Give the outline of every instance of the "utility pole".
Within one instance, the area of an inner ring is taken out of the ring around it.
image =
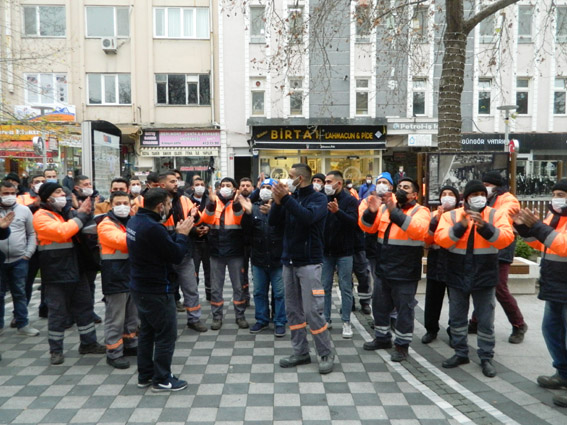
[[[516,110],[519,107],[516,105],[505,105],[497,107],[497,110],[501,110],[505,111],[505,135],[504,152],[508,152],[509,150],[509,120],[510,116],[509,115],[510,111]]]

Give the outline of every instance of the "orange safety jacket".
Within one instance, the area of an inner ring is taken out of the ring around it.
[[[518,230],[520,234],[528,244],[542,252],[542,257],[540,265],[540,280],[539,278],[540,290],[538,296],[541,300],[563,303],[567,303],[567,285],[565,281],[565,276],[567,276],[567,215],[559,214],[552,210],[542,222],[537,222],[533,227],[529,229],[524,226],[515,226]],[[522,227],[525,231],[521,231]]]
[[[42,273],[42,283],[77,283],[79,280],[79,274],[77,253],[74,247],[72,238],[78,233],[83,226],[83,222],[77,217],[66,221],[59,213],[41,207],[34,215],[33,224],[37,235],[40,266]]]
[[[210,226],[208,240],[210,248],[210,255],[218,257],[235,256],[244,256],[244,244],[241,223],[244,211],[241,205],[238,202],[235,206],[233,201],[229,201],[225,205],[218,197],[216,203],[207,205],[201,216],[202,221]],[[211,205],[215,205],[213,210]]]
[[[481,215],[486,224],[480,229],[470,220],[467,227],[462,226],[460,221],[466,213],[463,207],[447,212],[442,215],[434,237],[435,243],[448,250],[447,257],[447,286],[465,290],[471,290],[496,286],[498,282],[498,250],[507,247],[514,239],[513,230],[506,213],[487,206],[482,210]],[[469,247],[469,237],[474,230],[474,243]]]
[[[30,207],[28,206],[32,205],[40,200],[39,196],[37,194],[34,198],[29,192],[25,192],[24,194],[18,195],[16,200],[19,204]]]
[[[395,208],[391,215],[386,206],[382,205],[375,214],[368,209],[359,217],[359,225],[367,233],[377,232],[378,248],[377,274],[384,279],[393,280],[416,281],[421,278],[422,261],[424,241],[428,231],[430,220],[430,213],[429,208],[416,204],[405,205],[406,209]]]
[[[129,272],[128,251],[126,239],[126,227],[111,213],[100,222],[97,228],[99,242],[101,254],[101,267],[102,289],[104,295],[126,292],[129,292]]]
[[[511,225],[513,226],[513,221],[512,216],[520,210],[520,206],[519,202],[515,196],[509,192],[505,192],[496,196],[488,201],[487,205],[498,210],[503,212],[507,217]],[[515,238],[510,244],[510,245],[500,250],[499,255],[499,261],[510,263],[512,263],[514,259],[516,242],[515,244]]]
[[[183,195],[179,197],[179,202],[181,202],[183,213],[183,219],[186,219],[190,214],[191,210],[194,206],[193,202],[186,196]],[[175,230],[175,224],[173,215],[170,215],[168,219],[163,223],[167,230],[171,232]]]
[[[360,199],[359,196],[358,192],[353,188],[349,188],[351,189],[348,189],[350,194],[358,200]]]

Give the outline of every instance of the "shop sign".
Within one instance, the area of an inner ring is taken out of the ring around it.
[[[219,131],[165,131],[161,130],[157,131],[144,131],[141,138],[141,146],[143,147],[150,146],[170,148],[197,147],[220,147],[221,142]]]
[[[29,126],[19,125],[0,125],[0,141],[7,140],[27,140],[31,141],[34,136],[40,136],[42,132],[37,128]]]
[[[413,131],[411,132],[420,131],[438,132],[438,122],[388,122],[388,127],[392,130],[398,132],[404,132]]]
[[[519,153],[526,153],[532,150],[554,150],[552,149],[565,150],[567,147],[567,133],[510,133],[508,142],[502,133],[463,133],[461,140],[462,150],[467,151],[504,151],[504,145],[508,146],[510,140],[514,139],[519,141]]]
[[[173,157],[196,156],[218,156],[218,149],[178,149],[156,148],[142,148],[140,151],[140,156],[145,157]]]
[[[191,171],[208,171],[209,169],[209,167],[205,165],[200,165],[202,166],[182,166],[180,167],[180,171],[186,172]]]
[[[430,134],[408,134],[408,146],[411,147],[431,147],[432,145],[432,135]]]
[[[385,149],[387,127],[383,125],[345,125],[341,126],[325,125],[309,125],[303,126],[253,126],[252,137],[255,148],[272,148],[276,147],[283,148],[287,145],[293,149],[351,149],[356,148]]]
[[[61,122],[72,122],[76,121],[76,109],[75,105],[61,105],[47,106],[40,106],[18,105],[14,107],[14,114],[16,118],[21,120],[36,121]]]

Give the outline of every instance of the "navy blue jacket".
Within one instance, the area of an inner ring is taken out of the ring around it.
[[[242,220],[242,225],[245,233],[251,234],[251,261],[254,266],[265,268],[281,268],[281,258],[283,247],[283,235],[284,227],[282,222],[274,226],[270,226],[268,222],[268,214],[263,214],[260,210],[260,206],[264,204],[263,200],[253,204],[252,210],[252,214],[245,214]]]
[[[188,240],[187,236],[179,234],[170,235],[166,229],[160,222],[160,216],[151,210],[140,208],[135,216],[130,219],[127,226],[127,241],[130,265],[130,288],[135,291],[146,293],[173,293],[173,287],[168,279],[168,264],[178,264],[182,261],[188,250]]]
[[[280,223],[285,223],[282,258],[283,265],[301,266],[315,264],[323,264],[323,236],[327,211],[327,197],[322,193],[315,191],[312,184],[303,188],[299,188],[291,195],[286,195],[281,201],[281,205],[273,204],[269,216],[269,224],[274,226]]]
[[[328,197],[327,201],[330,202],[336,199],[340,209],[335,213],[328,211],[325,225],[324,238],[324,256],[339,257],[353,256],[356,234],[356,229],[358,226],[358,202],[354,197],[342,189],[339,193]]]

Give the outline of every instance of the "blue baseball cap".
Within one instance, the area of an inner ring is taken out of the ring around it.
[[[388,180],[391,185],[393,185],[393,180],[390,173],[388,172],[383,172],[376,178],[376,182],[380,179],[382,178]]]
[[[277,185],[277,181],[275,179],[269,178],[264,180],[263,179],[261,186],[269,185],[273,186]]]

